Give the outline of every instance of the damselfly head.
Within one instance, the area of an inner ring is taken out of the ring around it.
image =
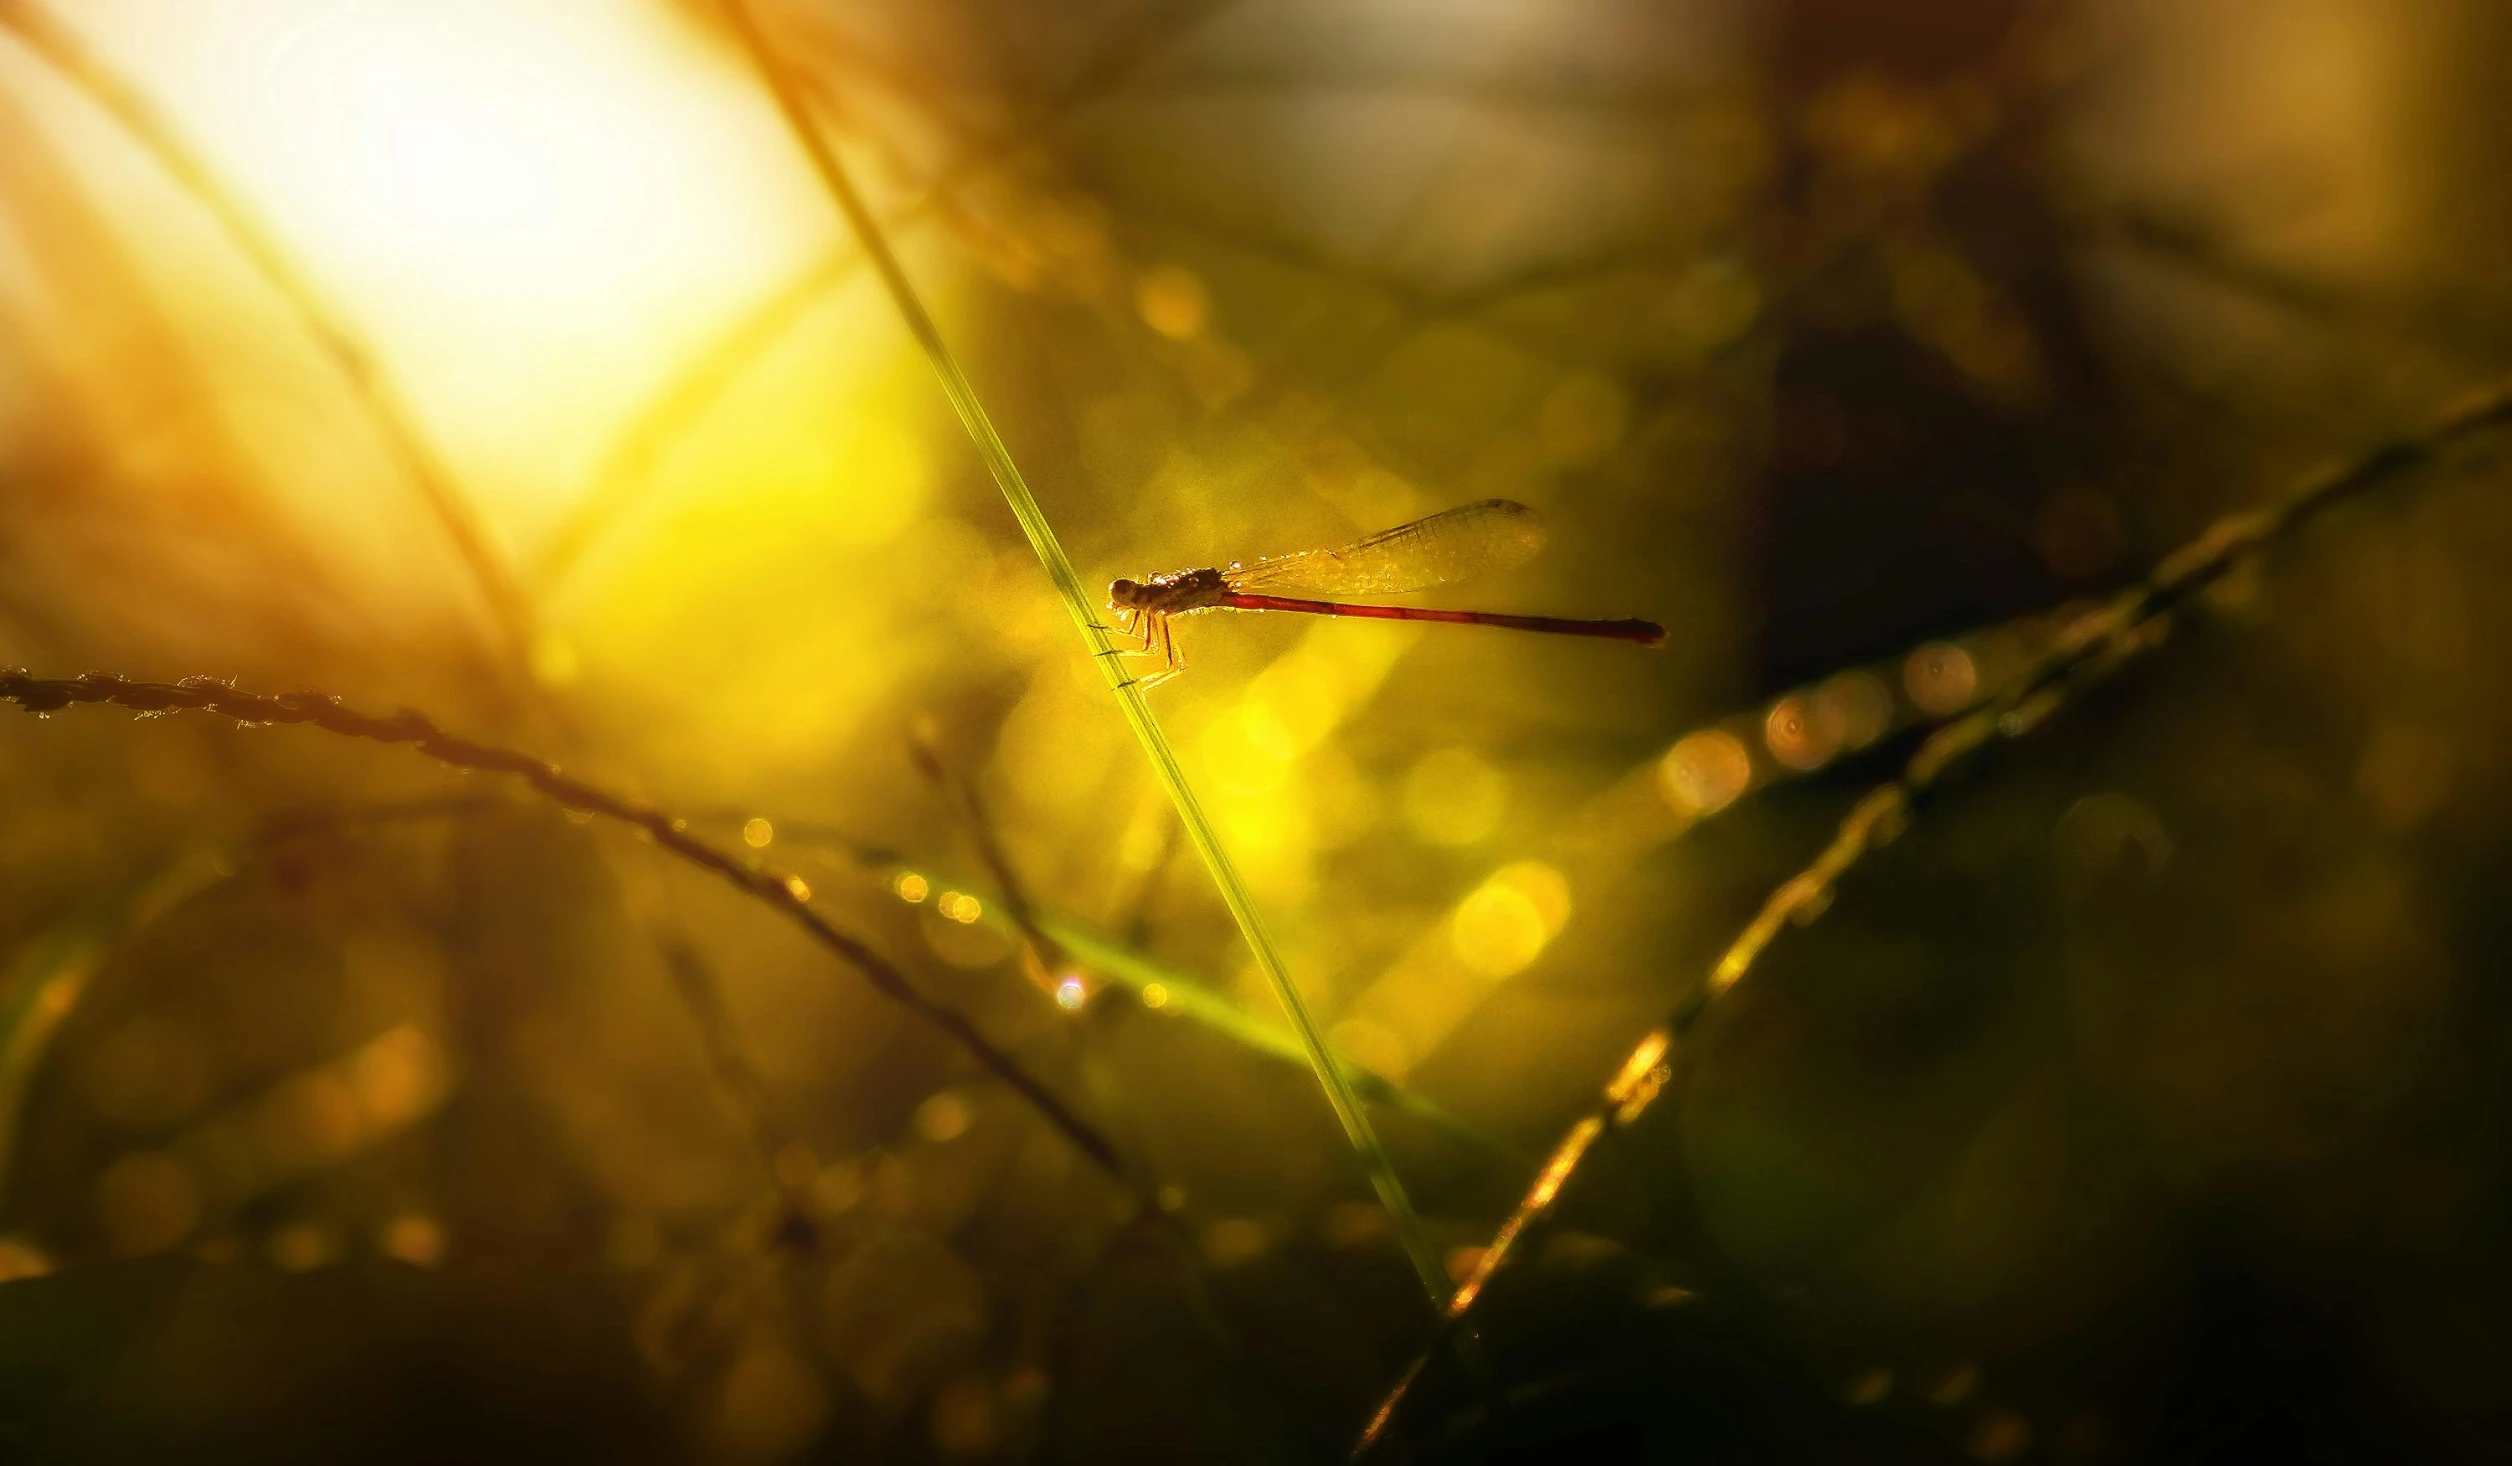
[[[1121,577],[1111,582],[1109,588],[1109,606],[1113,609],[1134,609],[1143,588],[1136,581]]]

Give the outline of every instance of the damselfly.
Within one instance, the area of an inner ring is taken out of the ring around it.
[[[1661,626],[1641,619],[1577,619],[1355,603],[1343,597],[1389,595],[1446,585],[1521,564],[1539,551],[1544,541],[1543,523],[1533,510],[1512,500],[1490,499],[1448,510],[1374,535],[1337,549],[1306,551],[1239,564],[1112,581],[1108,607],[1117,614],[1118,630],[1137,644],[1119,655],[1159,657],[1161,667],[1138,681],[1147,689],[1185,669],[1169,623],[1173,617],[1211,610],[1271,611],[1464,624],[1662,645],[1666,634]]]

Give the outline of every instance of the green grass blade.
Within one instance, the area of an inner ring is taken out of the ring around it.
[[[1251,1016],[1239,1004],[1193,975],[1160,964],[1092,928],[1064,917],[1043,915],[1041,928],[1092,970],[1138,994],[1156,984],[1166,991],[1165,1013],[1173,1013],[1255,1053],[1295,1065],[1307,1063],[1307,1049],[1298,1040]],[[1513,1164],[1533,1165],[1534,1157],[1491,1132],[1470,1123],[1416,1091],[1339,1055],[1337,1059],[1356,1095],[1371,1104],[1409,1116],[1496,1159]]]
[[[1433,1305],[1445,1309],[1450,1281],[1346,1073],[1331,1057],[1315,1019],[1291,980],[1266,925],[1138,688],[1130,684],[1078,575],[978,397],[830,145],[817,126],[746,3],[726,0],[727,16],[794,133],[853,230],[1005,498],[1110,687],[1231,915],[1289,1018],[1316,1074]]]
[[[1038,939],[1057,947],[1084,970],[1144,1000],[1160,989],[1156,1011],[1165,1019],[1189,1023],[1264,1060],[1308,1069],[1307,1051],[1295,1035],[1256,1016],[1205,976],[1173,966],[1081,918],[1046,908],[1033,910],[1034,934],[1012,915],[1004,891],[946,864],[864,844],[841,829],[806,822],[773,819],[777,845],[811,852],[874,875],[881,889],[897,896],[901,879],[914,875],[939,891],[964,893],[979,900],[978,923],[1016,941]],[[1510,1165],[1531,1169],[1539,1158],[1492,1131],[1465,1120],[1424,1095],[1338,1052],[1335,1057],[1359,1097],[1380,1111],[1401,1112],[1456,1141]],[[738,825],[750,817],[746,809],[713,811],[701,818]]]

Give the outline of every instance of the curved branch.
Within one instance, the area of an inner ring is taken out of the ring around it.
[[[418,752],[457,769],[514,776],[566,808],[604,817],[639,830],[666,851],[778,910],[820,944],[856,968],[874,989],[953,1039],[983,1066],[1019,1093],[1082,1153],[1131,1190],[1133,1184],[1109,1141],[957,1009],[921,991],[885,957],[814,910],[801,880],[754,867],[741,857],[686,832],[686,822],[645,804],[577,780],[536,756],[447,734],[425,715],[408,709],[384,718],[348,709],[336,697],[308,691],[266,695],[243,692],[222,681],[197,676],[168,685],[91,672],[75,678],[43,678],[12,668],[0,671],[0,699],[41,715],[75,704],[114,704],[147,715],[196,710],[259,725],[302,725],[369,742],[412,745]]]
[[[1898,778],[1873,789],[1854,806],[1831,841],[1806,868],[1778,888],[1720,958],[1705,984],[1691,993],[1628,1055],[1593,1108],[1567,1133],[1448,1306],[1440,1340],[1466,1327],[1474,1304],[1523,1244],[1549,1227],[1568,1184],[1600,1143],[1638,1121],[1669,1088],[1677,1049],[1713,1002],[1748,976],[1789,925],[1808,925],[1829,907],[1839,880],[1869,854],[1899,837],[1919,804],[1953,772],[2000,742],[2024,737],[2075,697],[2162,640],[2164,616],[2346,497],[2426,465],[2467,438],[2512,425],[2512,380],[2471,392],[2445,408],[2426,427],[2308,476],[2280,499],[2262,508],[2230,515],[2158,563],[2147,576],[2080,618],[1997,697],[1936,730],[1915,752]],[[1384,1439],[1411,1386],[1441,1345],[1437,1339],[1408,1369],[1367,1426],[1356,1451],[1365,1453]]]

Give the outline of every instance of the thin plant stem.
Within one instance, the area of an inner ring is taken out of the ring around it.
[[[1997,696],[1936,730],[1911,757],[1899,777],[1871,790],[1854,805],[1829,843],[1804,869],[1778,887],[1718,960],[1705,983],[1691,993],[1626,1057],[1594,1106],[1556,1146],[1527,1193],[1451,1300],[1442,1332],[1471,1328],[1470,1312],[1500,1269],[1549,1225],[1569,1184],[1602,1142],[1636,1123],[1671,1087],[1677,1050],[1713,1003],[1748,977],[1789,927],[1809,925],[1829,909],[1839,882],[1866,857],[1903,834],[1920,804],[1954,772],[2002,742],[2022,738],[2067,706],[2073,699],[2164,639],[2169,614],[2339,501],[2431,463],[2465,439],[2512,425],[2512,380],[2470,392],[2444,408],[2424,428],[2314,473],[2268,506],[2227,516],[2156,564],[2147,576],[2082,616]],[[1357,1448],[1366,1452],[1384,1439],[1412,1384],[1435,1354],[1436,1344],[1416,1360],[1373,1417]]]
[[[283,299],[350,388],[390,453],[417,491],[480,590],[501,640],[505,667],[520,687],[527,686],[533,619],[529,603],[456,481],[369,348],[229,185],[192,146],[176,123],[38,0],[0,0],[0,22],[33,53],[86,96],[147,153],[170,178],[204,208],[247,261]]]
[[[1307,1052],[1298,1041],[1255,1019],[1205,981],[1174,972],[1119,940],[1038,908],[1025,892],[972,782],[945,769],[933,747],[920,738],[910,749],[922,772],[945,794],[956,799],[997,894],[992,901],[980,900],[984,919],[1007,925],[1027,945],[1050,983],[1080,968],[1100,980],[1144,996],[1159,988],[1159,1012],[1194,1022],[1261,1057],[1306,1068]],[[1525,1164],[1532,1156],[1339,1052],[1332,1058],[1360,1098],[1370,1104],[1407,1114],[1504,1163]]]
[[[771,818],[776,841],[871,870],[894,895],[898,878],[911,874],[926,878],[931,886],[978,897],[981,923],[1014,938],[1043,939],[1098,976],[1127,989],[1166,1018],[1187,1022],[1266,1061],[1307,1069],[1306,1051],[1297,1038],[1254,1017],[1202,975],[1183,971],[1143,951],[1140,943],[1069,915],[1031,904],[1029,928],[1012,914],[1012,900],[1002,892],[928,861],[872,846],[832,827]],[[1422,1095],[1338,1052],[1335,1058],[1362,1099],[1380,1108],[1401,1112],[1505,1164],[1524,1165],[1533,1159],[1526,1151],[1446,1110]],[[703,818],[742,822],[747,812],[717,812]]]
[[[1074,917],[1029,903],[1029,927],[1011,914],[1015,903],[1002,890],[925,860],[870,845],[835,827],[772,818],[776,844],[862,868],[896,897],[898,878],[911,873],[928,878],[932,886],[977,897],[982,925],[1053,948],[1098,976],[1126,990],[1166,1019],[1190,1024],[1265,1061],[1307,1069],[1305,1051],[1293,1036],[1252,1016],[1204,977],[1163,963],[1135,943]],[[304,834],[409,819],[461,818],[511,805],[504,797],[481,794],[446,796],[350,807],[310,806],[278,811],[262,820],[247,846],[267,844]],[[1337,1058],[1363,1100],[1382,1109],[1399,1112],[1502,1164],[1525,1166],[1534,1160],[1528,1152],[1448,1111],[1416,1092],[1338,1052]],[[716,810],[685,815],[692,824],[744,823],[751,812]]]
[[[973,782],[959,776],[945,766],[940,749],[929,733],[920,728],[909,740],[910,759],[935,790],[958,805],[962,823],[1000,897],[1000,903],[1047,984],[1054,985],[1071,967],[1071,956],[1057,939],[1045,931]]]
[[[770,1085],[742,1035],[722,985],[712,967],[683,934],[667,929],[656,934],[656,943],[680,1003],[689,1016],[701,1055],[720,1093],[755,1150],[763,1171],[789,1206],[799,1198],[779,1170],[779,1157],[796,1138],[795,1129],[785,1121]]]
[[[1121,665],[1076,572],[987,413],[829,143],[813,122],[803,98],[783,69],[766,35],[743,0],[725,0],[724,10],[788,123],[855,233],[980,453],[1115,697],[1260,968],[1289,1016],[1322,1086],[1428,1295],[1437,1307],[1447,1306],[1449,1279],[1351,1083],[1329,1052],[1315,1018],[1298,992],[1258,909],[1140,692]]]
[[[361,713],[322,693],[252,694],[213,678],[195,677],[171,684],[133,680],[109,673],[89,673],[73,678],[42,678],[17,669],[0,671],[0,699],[41,715],[72,705],[113,704],[150,716],[192,710],[231,718],[247,725],[306,725],[337,735],[385,744],[408,744],[424,755],[457,769],[514,776],[565,808],[610,819],[636,830],[660,848],[778,910],[819,944],[851,964],[873,988],[954,1040],[982,1065],[1024,1097],[1055,1129],[1129,1191],[1136,1189],[1111,1143],[957,1009],[925,993],[868,943],[832,923],[810,904],[809,890],[799,879],[754,866],[748,860],[688,833],[687,822],[648,805],[576,779],[537,756],[448,734],[422,713],[406,710],[385,718]]]

